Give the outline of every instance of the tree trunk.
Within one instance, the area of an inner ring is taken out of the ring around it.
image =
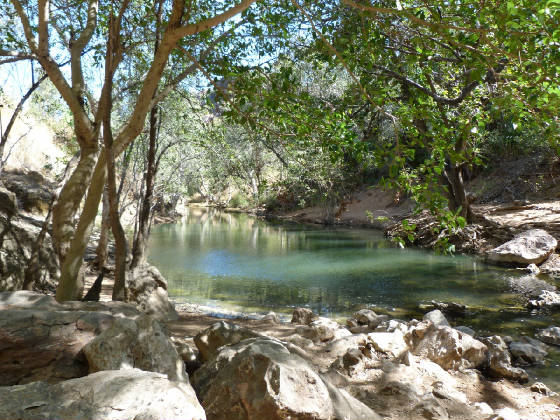
[[[109,230],[110,226],[109,209],[109,201],[107,189],[106,187],[103,192],[102,201],[102,219],[101,223],[100,236],[96,250],[96,255],[95,264],[100,270],[104,268],[106,264],[107,260],[108,250]]]
[[[118,51],[120,47],[118,36],[118,32],[114,16],[111,15],[109,23],[109,31],[107,43],[107,53],[105,63],[105,107],[103,115],[103,136],[105,151],[107,170],[107,191],[109,207],[109,216],[111,227],[115,241],[115,279],[112,296],[113,300],[125,300],[125,280],[126,266],[127,244],[124,230],[120,221],[119,206],[119,202],[117,193],[115,163],[114,144],[111,123],[112,99],[113,74],[120,59]]]
[[[83,291],[83,279],[79,274],[83,258],[93,226],[105,184],[106,174],[106,162],[104,150],[100,155],[92,176],[83,209],[72,239],[67,249],[66,257],[61,263],[61,277],[56,293],[56,297],[57,301],[62,302],[68,300],[79,300]]]
[[[79,161],[74,171],[61,190],[59,197],[53,209],[53,224],[52,229],[53,243],[62,265],[67,256],[75,229],[75,223],[74,219],[83,198],[90,183],[91,179],[98,155],[97,141],[95,147],[85,147],[81,149]]]
[[[463,178],[463,170],[461,166],[452,163],[448,160],[444,171],[445,179],[448,185],[448,198],[450,210],[456,211],[460,208],[461,209],[459,214],[466,219],[467,223],[472,223],[473,217],[471,206],[467,196]]]
[[[138,227],[133,246],[131,268],[134,268],[144,263],[146,259],[146,248],[149,235],[150,219],[150,215],[152,208],[152,203],[156,172],[156,145],[158,133],[158,107],[153,105],[150,110],[149,123],[149,145],[146,170],[145,183],[145,191],[138,216]],[[154,59],[157,55],[161,41],[161,34],[160,30],[163,8],[163,1],[159,0],[157,4],[154,47]],[[154,98],[157,92],[157,88],[154,92]]]
[[[156,149],[158,112],[155,106],[150,112],[150,117],[149,146],[147,160],[147,167],[145,179],[145,191],[142,200],[138,218],[138,228],[136,236],[134,239],[133,250],[133,255],[131,268],[134,268],[144,263],[146,259],[146,248],[149,235],[150,217],[152,209],[153,194],[156,174]]]

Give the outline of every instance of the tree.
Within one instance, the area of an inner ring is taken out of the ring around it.
[[[56,297],[60,301],[79,298],[83,287],[78,276],[84,252],[98,207],[106,177],[106,150],[100,154],[98,140],[103,118],[106,114],[111,87],[106,82],[102,86],[98,101],[92,104],[92,94],[87,92],[82,61],[85,48],[94,40],[97,57],[107,54],[100,37],[108,20],[106,6],[97,0],[82,1],[74,5],[61,1],[39,0],[36,7],[28,8],[19,0],[11,0],[10,13],[15,13],[24,35],[23,39],[10,30],[10,45],[15,48],[5,51],[3,55],[25,55],[37,60],[62,96],[73,115],[76,140],[80,149],[80,159],[76,168],[62,189],[53,213],[53,237],[61,263],[61,278]],[[161,42],[158,50],[150,61],[149,67],[134,104],[132,112],[114,139],[113,153],[116,157],[134,140],[143,128],[144,120],[154,101],[154,96],[172,52],[187,37],[205,33],[247,9],[256,0],[244,0],[221,10],[216,7],[208,8],[217,12],[209,17],[203,9],[183,0],[175,0],[165,4],[167,25],[162,29]],[[123,54],[138,53],[133,40],[127,37],[136,23],[150,24],[152,15],[150,9],[151,4],[123,2],[116,14],[117,26],[121,28],[121,40],[127,47]],[[53,51],[66,53],[70,60],[70,81],[66,78],[53,56]],[[75,228],[74,218],[85,195],[84,209]],[[147,11],[139,21],[137,13],[143,9]]]

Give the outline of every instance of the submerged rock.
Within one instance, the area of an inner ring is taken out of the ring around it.
[[[21,419],[72,419],[117,420],[163,419],[176,420],[205,420],[206,416],[189,382],[172,382],[163,374],[143,371],[138,369],[99,372],[82,378],[68,380],[51,386],[44,382],[34,382],[29,384],[6,387],[0,387],[0,418]]]
[[[377,415],[363,404],[347,394],[339,391],[316,373],[304,359],[291,353],[286,347],[276,340],[262,337],[244,340],[234,345],[223,347],[212,361],[202,366],[194,375],[193,382],[207,415],[208,419],[332,419],[336,418],[353,419],[378,419]]]
[[[560,328],[555,326],[551,326],[542,330],[537,333],[537,338],[543,342],[549,344],[553,345],[560,346]]]
[[[525,276],[508,277],[506,280],[509,288],[516,293],[520,294],[528,298],[538,298],[544,291],[548,291],[552,292],[556,291],[556,286],[549,283],[532,275],[523,275]]]
[[[532,229],[516,235],[513,239],[488,252],[488,260],[501,263],[515,263],[525,266],[532,263],[539,264],[546,260],[549,256],[557,247],[557,240],[545,231],[541,229]]]
[[[524,336],[518,341],[514,341],[509,344],[509,349],[516,365],[527,366],[543,363],[544,362],[544,358],[547,354],[546,346],[537,340]]]
[[[473,337],[476,335],[476,331],[471,328],[467,326],[457,326],[453,328],[465,334],[467,334]]]

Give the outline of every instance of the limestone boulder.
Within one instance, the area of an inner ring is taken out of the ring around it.
[[[342,338],[340,334],[339,329],[341,330],[343,335],[348,335],[352,334],[346,329],[342,329],[338,323],[327,318],[319,317],[307,326],[301,326],[296,328],[296,332],[302,336],[315,342],[324,342],[338,338]]]
[[[22,288],[28,263],[36,247],[36,241],[41,229],[43,219],[22,215],[10,216],[0,210],[0,230],[2,234],[0,238],[0,291],[16,291]],[[59,266],[50,235],[47,232],[41,245],[37,250],[38,263],[36,272],[32,274],[33,284],[33,290],[44,292],[54,292],[60,276]]]
[[[88,371],[87,361],[80,352],[84,345],[93,339],[99,331],[105,329],[111,322],[111,317],[105,314],[99,314],[83,312],[27,310],[0,310],[0,384],[5,385],[22,384],[40,380],[50,382],[55,382],[87,375]]]
[[[439,309],[435,309],[435,310],[429,312],[424,315],[423,320],[426,321],[430,321],[436,326],[447,326],[449,327],[450,325],[448,321],[444,315]]]
[[[199,357],[199,352],[191,347],[184,338],[176,337],[171,337],[171,340],[175,347],[179,355],[183,361],[185,365],[186,370],[189,375],[193,374],[201,365]]]
[[[404,339],[404,335],[399,329],[392,332],[372,332],[367,335],[368,340],[372,345],[375,350],[386,354],[392,358],[397,358],[404,354],[409,349]]]
[[[125,294],[127,302],[134,303],[141,312],[161,320],[169,321],[178,319],[178,315],[173,305],[169,300],[167,290],[167,282],[156,267],[146,264],[137,267],[126,272]]]
[[[517,235],[511,240],[488,252],[488,260],[499,263],[510,263],[519,264],[525,266],[532,263],[539,264],[545,261],[553,252],[557,246],[557,241],[552,235],[541,229],[533,229],[521,233]]]
[[[319,318],[319,315],[315,314],[311,309],[299,307],[294,309],[292,317],[291,323],[306,325],[310,324],[310,323]]]
[[[405,340],[414,355],[424,357],[438,364],[445,369],[475,368],[482,365],[486,359],[487,348],[484,344],[470,336],[452,328],[445,326],[435,326],[431,321],[423,321],[410,327],[405,336]]]
[[[110,326],[85,345],[82,350],[88,362],[90,373],[106,370],[112,370],[136,368],[166,374],[171,381],[188,382],[183,360],[179,355],[174,345],[167,335],[160,323],[152,317],[144,315],[135,320],[124,318],[115,318]]]
[[[560,277],[560,254],[552,253],[548,258],[539,268],[542,273],[550,275],[554,277]]]
[[[218,353],[218,349],[222,346],[236,344],[245,339],[252,338],[261,337],[262,335],[243,327],[225,321],[221,321],[212,325],[195,336],[194,341],[196,346],[200,352],[201,361],[208,361]]]
[[[560,328],[555,326],[551,326],[542,330],[537,333],[537,338],[543,342],[547,344],[555,345],[560,347]]]
[[[82,378],[72,379],[54,385],[43,382],[35,382],[24,385],[0,387],[0,418],[21,419],[79,419],[102,420],[154,420],[158,419],[197,420],[205,420],[206,415],[189,383],[171,381],[163,374],[133,369],[98,372]]]
[[[349,336],[334,340],[328,343],[324,350],[334,357],[342,356],[350,349],[357,348],[361,346],[365,346],[368,341],[368,336],[365,334],[354,334]]]
[[[186,381],[183,363],[162,325],[152,317],[140,313],[134,306],[121,302],[66,302],[60,305],[52,297],[29,291],[0,293],[0,384],[11,385],[40,381],[52,383],[84,376],[92,372],[133,367],[164,373],[173,380]]]
[[[560,296],[557,292],[545,290],[539,295],[537,299],[530,300],[528,306],[531,308],[552,310],[556,310],[560,309]]]
[[[7,171],[2,174],[2,180],[7,189],[16,195],[22,209],[27,212],[45,214],[48,212],[49,207],[54,195],[55,184],[44,177],[39,173],[35,171]]]
[[[511,357],[507,345],[501,336],[492,336],[486,338],[484,341],[488,348],[487,366],[492,375],[499,378],[503,378],[522,383],[528,382],[528,375],[523,369],[514,367],[512,366]]]
[[[353,317],[358,323],[359,324],[364,325],[368,325],[376,320],[378,316],[375,312],[369,309],[362,309],[354,313]]]
[[[377,415],[363,404],[345,392],[339,390],[318,375],[304,359],[292,353],[280,342],[269,338],[262,337],[244,340],[234,345],[222,347],[216,357],[201,367],[194,375],[193,382],[208,419],[268,419],[273,420],[288,419],[378,419]]]
[[[18,205],[16,195],[0,184],[0,212],[9,217],[13,216],[13,215],[17,214],[18,210]]]

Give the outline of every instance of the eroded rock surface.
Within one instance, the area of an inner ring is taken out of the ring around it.
[[[553,345],[560,346],[560,328],[555,326],[551,326],[538,332],[536,337],[543,342],[549,344]]]
[[[540,309],[557,310],[560,308],[560,296],[557,292],[549,291],[545,290],[539,295],[537,299],[531,300],[529,302],[529,307]]]
[[[217,353],[219,348],[225,345],[229,345],[236,344],[245,339],[252,338],[261,337],[261,335],[249,329],[224,321],[221,321],[214,324],[194,337],[195,344],[200,352],[200,354],[202,361],[207,361],[214,357]]]
[[[544,262],[557,247],[557,241],[552,235],[541,229],[533,229],[521,233],[517,235],[511,240],[488,252],[488,260],[500,263],[513,263],[525,266],[532,263],[537,264]]]
[[[0,384],[7,385],[21,384],[39,380],[53,383],[86,375],[90,372],[134,367],[167,374],[172,380],[186,381],[183,363],[161,324],[152,317],[141,314],[134,306],[121,302],[67,302],[60,304],[52,297],[33,292],[20,291],[0,293]]]
[[[307,308],[303,308],[295,308],[293,312],[291,323],[307,325],[320,317],[311,310]]]
[[[319,376],[305,360],[289,351],[286,347],[276,340],[261,337],[244,340],[234,345],[222,347],[216,357],[201,367],[194,375],[193,381],[208,419],[332,419],[377,419],[378,417],[372,410],[345,392],[338,390]]]
[[[548,258],[539,268],[542,273],[550,275],[554,277],[560,277],[560,255],[553,252]]]
[[[106,370],[113,370],[134,368],[166,374],[171,381],[188,382],[183,361],[172,342],[167,336],[161,324],[152,317],[143,315],[134,320],[125,318],[114,318],[110,326],[86,344],[82,349],[87,359],[90,373]]]
[[[516,365],[521,366],[528,366],[536,364],[540,364],[544,362],[544,359],[547,354],[546,346],[537,340],[525,336],[516,341],[509,343],[509,349]]]
[[[512,366],[511,357],[507,345],[501,336],[492,336],[485,339],[484,342],[488,348],[488,368],[493,375],[499,378],[504,378],[523,383],[528,382],[528,375],[523,369],[514,367]]]
[[[444,326],[437,327],[431,321],[423,321],[410,328],[405,337],[405,338],[414,355],[425,357],[446,369],[475,368],[483,364],[486,358],[486,353],[487,349],[484,344],[470,336],[452,328]]]
[[[159,319],[168,321],[172,320],[176,320],[178,316],[173,305],[169,301],[167,290],[167,282],[156,267],[146,264],[126,272],[126,282],[125,286],[126,290],[127,301],[136,304],[138,309],[145,314],[150,315]]]
[[[13,419],[75,419],[108,420],[154,420],[158,419],[181,420],[205,420],[206,416],[190,384],[183,382],[170,381],[165,375],[136,369],[128,369],[113,371],[104,371],[52,385],[44,382],[34,382],[29,384],[6,387],[0,387],[0,418]]]

